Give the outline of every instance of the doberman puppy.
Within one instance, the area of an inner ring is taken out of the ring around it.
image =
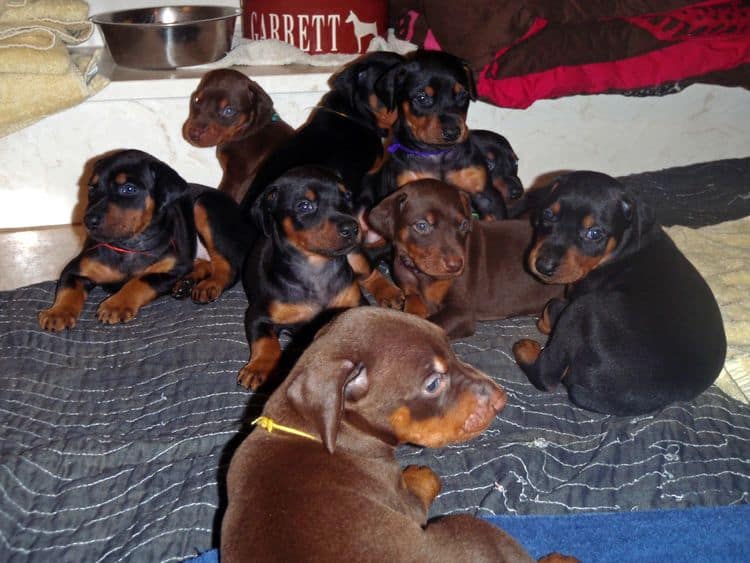
[[[75,326],[89,292],[98,285],[113,294],[100,304],[97,314],[100,321],[111,324],[126,322],[134,318],[141,307],[171,290],[174,284],[193,269],[198,236],[210,259],[198,262],[200,273],[194,274],[193,300],[205,303],[217,298],[221,292],[235,282],[246,250],[238,205],[227,196],[211,188],[188,183],[166,164],[150,155],[136,150],[122,150],[99,160],[94,164],[84,221],[88,235],[81,253],[63,268],[53,306],[39,313],[39,324],[44,330],[58,331]]]
[[[395,119],[395,113],[387,111],[374,92],[374,83],[388,69],[402,60],[400,55],[387,52],[373,52],[360,57],[332,76],[329,82],[331,89],[324,97],[301,128],[263,163],[242,205],[243,211],[249,212],[257,195],[284,172],[301,165],[317,165],[329,167],[339,173],[354,197],[355,212],[359,215],[373,203],[371,194],[363,194],[362,183],[364,175],[377,168],[383,159],[383,138]],[[366,225],[361,221],[361,227],[365,236]]]
[[[513,214],[511,208],[524,194],[524,187],[518,176],[518,158],[510,143],[504,136],[489,130],[471,130],[470,136],[471,143],[478,148],[485,158],[485,163],[491,179],[492,186],[501,193],[509,215]]]
[[[533,277],[525,268],[525,254],[533,240],[533,229],[527,221],[511,220],[490,222],[473,220],[468,195],[441,181],[428,179],[408,183],[373,208],[368,219],[372,228],[382,234],[395,248],[393,275],[405,294],[404,311],[426,318],[442,327],[451,338],[469,336],[475,332],[477,320],[498,319],[525,314],[540,314],[549,300],[563,296],[564,287],[546,285]]]
[[[253,211],[254,219],[266,236],[259,239],[246,261],[243,272],[243,281],[249,304],[245,318],[246,333],[251,349],[250,361],[241,369],[238,380],[243,386],[256,389],[263,385],[274,372],[281,355],[279,332],[285,328],[293,333],[323,312],[334,309],[353,307],[363,304],[362,288],[371,293],[380,304],[400,309],[403,303],[403,293],[377,270],[371,270],[368,261],[358,251],[361,235],[357,219],[353,214],[351,191],[346,188],[341,178],[332,169],[316,166],[303,166],[291,170],[272,183],[257,200]]]
[[[240,203],[252,182],[261,162],[294,133],[293,128],[281,119],[275,111],[270,97],[259,85],[242,73],[231,69],[216,69],[205,74],[190,99],[190,113],[182,128],[182,136],[192,145],[203,148],[215,146],[217,158],[223,170],[223,176],[218,188]]]
[[[535,244],[527,261],[533,273],[548,284],[572,284],[567,301],[555,300],[547,306],[539,323],[540,330],[551,335],[544,349],[534,340],[521,340],[514,345],[515,358],[532,383],[541,390],[551,390],[562,380],[573,403],[585,409],[616,415],[634,415],[652,412],[673,402],[691,400],[711,385],[721,370],[725,358],[726,342],[721,315],[713,294],[702,277],[655,222],[650,210],[616,180],[602,173],[579,171],[562,176],[550,186],[537,217]]]
[[[448,53],[421,50],[409,54],[404,62],[392,68],[375,83],[375,91],[389,110],[397,111],[397,119],[392,128],[392,138],[388,150],[389,156],[371,182],[377,194],[376,202],[410,181],[427,178],[443,180],[469,193],[475,210],[484,219],[501,219],[507,216],[502,196],[493,188],[483,152],[470,139],[466,118],[470,102],[476,99],[476,91],[472,72],[467,63]]]
[[[407,442],[433,448],[471,439],[481,433],[505,405],[507,394],[483,373],[457,359],[440,328],[415,316],[373,307],[362,307],[345,311],[320,331],[279,388],[270,396],[255,429],[235,451],[227,475],[228,506],[221,527],[221,559],[225,563],[307,561],[522,562],[532,559],[513,539],[498,528],[469,515],[446,516],[427,523],[428,508],[440,489],[439,479],[427,466],[410,466],[402,470],[395,459],[395,446]]]

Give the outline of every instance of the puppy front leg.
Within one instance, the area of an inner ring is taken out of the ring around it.
[[[554,298],[547,303],[540,317],[537,322],[537,327],[540,332],[546,335],[550,335],[559,316],[567,305],[567,301],[562,299]]]
[[[275,370],[281,357],[281,348],[279,340],[273,329],[274,325],[267,316],[261,314],[258,306],[252,305],[246,310],[245,321],[246,333],[251,350],[250,358],[246,365],[241,369],[238,375],[238,383],[247,389],[255,391],[261,387],[271,376]]]
[[[172,273],[152,273],[131,279],[127,282],[115,293],[101,303],[97,311],[97,317],[102,323],[115,324],[131,321],[137,314],[140,308],[154,300],[158,296],[169,292],[175,283],[184,272],[180,271],[178,274]]]
[[[462,311],[446,305],[438,312],[428,317],[428,320],[441,327],[450,339],[454,339],[471,336],[476,332],[476,319],[472,312],[468,311]]]
[[[377,268],[372,269],[366,258],[361,253],[350,253],[347,257],[349,263],[357,277],[360,287],[370,293],[380,306],[400,310],[404,308],[404,292],[396,285],[382,274]]]
[[[87,278],[77,275],[74,270],[78,261],[74,261],[65,268],[58,283],[54,302],[51,307],[38,313],[38,321],[41,329],[55,332],[74,327],[81,312],[88,294],[95,284]]]
[[[542,349],[540,344],[534,340],[524,339],[517,342],[513,345],[513,351],[516,361],[527,376],[530,382],[538,389],[545,391],[553,390],[560,382],[568,367],[570,358],[575,355],[575,350],[571,349],[570,335],[560,331],[556,331],[549,340],[546,347]]]

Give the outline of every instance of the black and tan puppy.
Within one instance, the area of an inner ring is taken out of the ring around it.
[[[200,274],[194,277],[193,300],[200,302],[212,301],[236,280],[246,250],[238,206],[225,195],[210,188],[187,183],[172,168],[148,154],[135,150],[123,150],[96,162],[89,183],[88,202],[84,218],[88,236],[81,253],[64,268],[59,281],[53,306],[39,313],[39,325],[46,330],[58,331],[75,326],[89,292],[98,284],[113,294],[99,305],[97,316],[102,322],[113,324],[129,321],[136,316],[140,308],[159,296],[170,292],[174,284],[193,269],[198,237],[207,251],[208,259],[200,263]]]
[[[414,316],[369,306],[345,311],[320,331],[280,387],[270,396],[255,429],[233,455],[227,477],[228,506],[221,527],[221,555],[223,563],[307,561],[522,562],[533,561],[520,545],[498,528],[470,515],[447,516],[427,522],[428,509],[440,489],[439,479],[427,466],[411,466],[402,470],[395,458],[395,446],[407,442],[433,448],[469,440],[481,433],[505,405],[506,393],[484,374],[456,358],[440,328]]]
[[[391,142],[388,149],[389,155],[373,182],[379,200],[410,181],[425,178],[443,180],[469,193],[475,210],[484,219],[505,218],[506,211],[502,196],[493,188],[483,152],[470,141],[466,118],[470,102],[476,99],[476,91],[472,72],[467,63],[447,53],[421,50],[408,55],[405,61],[390,69],[375,85],[375,91],[389,110],[397,111],[398,117],[393,126]]]
[[[274,109],[272,100],[258,84],[239,71],[228,69],[216,69],[205,74],[190,99],[190,113],[182,128],[183,137],[192,145],[203,148],[215,146],[217,158],[223,170],[223,176],[218,188],[240,203],[252,182],[262,161],[294,133],[294,129],[281,119]]]
[[[525,314],[540,314],[550,299],[562,297],[564,287],[543,284],[525,269],[525,254],[532,243],[533,231],[528,221],[512,220],[489,222],[472,220],[468,194],[440,181],[425,179],[408,183],[381,202],[370,212],[369,221],[372,228],[384,236],[394,247],[393,276],[405,294],[404,311],[424,317],[442,327],[451,338],[465,337],[475,333],[477,321],[505,318]]]
[[[355,211],[359,215],[372,204],[373,199],[369,193],[363,197],[362,188],[363,177],[383,161],[383,138],[395,118],[395,113],[387,111],[374,92],[374,82],[389,69],[403,60],[399,54],[384,52],[373,52],[360,57],[332,76],[329,82],[331,89],[322,99],[305,124],[262,165],[242,206],[245,212],[249,212],[257,195],[282,174],[296,166],[307,165],[326,166],[336,171],[353,194]],[[367,225],[361,222],[363,232]]]
[[[352,194],[345,186],[340,176],[330,169],[316,166],[303,166],[291,170],[274,181],[258,198],[253,213],[265,236],[260,238],[245,263],[243,280],[249,303],[245,318],[246,333],[251,349],[250,361],[241,369],[238,380],[244,386],[256,390],[274,373],[281,355],[278,333],[283,329],[293,331],[308,323],[324,311],[358,306],[363,303],[361,287],[373,294],[380,304],[401,308],[404,294],[376,270],[371,271],[368,262],[358,251],[361,235],[357,218],[353,215]]]
[[[673,402],[691,400],[711,385],[719,374],[725,358],[726,342],[720,310],[706,282],[653,219],[650,211],[614,178],[596,172],[575,172],[559,178],[547,192],[537,218],[535,245],[529,255],[529,267],[540,279],[551,284],[572,284],[568,302],[559,300],[549,303],[540,321],[540,329],[551,335],[544,350],[533,340],[522,340],[514,346],[515,359],[534,385],[543,390],[554,389],[562,379],[573,402],[584,409],[617,415],[634,415],[655,411]]]
[[[487,169],[491,179],[492,186],[501,193],[508,212],[512,215],[511,207],[524,195],[524,187],[518,175],[518,158],[510,143],[504,136],[489,130],[471,130],[470,139],[473,145],[477,147],[484,156]]]

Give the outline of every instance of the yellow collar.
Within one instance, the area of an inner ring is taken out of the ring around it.
[[[290,427],[278,424],[270,418],[265,416],[260,416],[251,423],[254,425],[258,425],[271,434],[275,430],[276,430],[293,435],[302,437],[320,442],[319,438],[313,435],[297,429]]]

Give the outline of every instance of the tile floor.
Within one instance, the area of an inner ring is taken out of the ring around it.
[[[0,230],[0,292],[47,280],[56,280],[67,261],[76,255],[81,248],[84,237],[84,230],[81,225],[61,226],[19,230]]]

